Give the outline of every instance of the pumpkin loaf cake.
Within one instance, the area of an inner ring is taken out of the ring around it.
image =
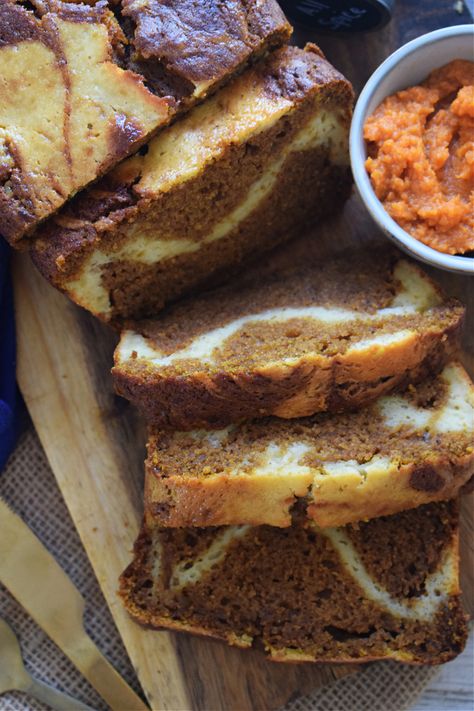
[[[289,421],[269,418],[210,432],[203,430],[171,433],[150,429],[145,485],[145,510],[147,526],[171,527],[240,524],[289,526],[293,504],[300,501],[308,517],[322,527],[336,526],[398,512],[427,503],[456,497],[461,488],[474,476],[474,387],[461,365],[448,364],[438,377],[408,388],[404,393],[384,396],[362,410],[336,415],[321,414]]]
[[[213,637],[243,648],[255,647],[264,651],[270,659],[282,662],[365,662],[381,659],[420,664],[437,664],[450,660],[463,650],[466,638],[466,622],[459,600],[457,507],[455,502],[426,505],[394,516],[379,518],[355,527],[318,529],[313,522],[297,519],[290,528],[235,526],[226,527],[142,530],[136,543],[134,560],[121,577],[121,596],[129,613],[140,623]]]
[[[306,416],[318,411],[338,411],[358,406],[439,369],[455,351],[464,309],[457,301],[446,299],[422,271],[394,251],[377,249],[350,253],[336,259],[275,271],[263,279],[258,269],[220,289],[181,302],[167,310],[160,319],[145,321],[124,332],[116,352],[113,373],[117,392],[131,400],[156,427],[185,430],[202,428],[213,429],[238,421],[271,415],[287,418]]]
[[[351,86],[324,58],[316,47],[309,44],[305,50],[287,46],[274,52],[153,139],[146,154],[129,159],[91,189],[79,195],[39,232],[31,255],[42,273],[57,287],[104,321],[155,315],[164,304],[220,275],[227,269],[285,239],[332,210],[347,196],[351,185],[347,141],[353,98]]]
[[[224,3],[219,0],[193,1],[124,0],[120,2],[68,3],[57,0],[0,0],[0,86],[2,97],[0,109],[0,233],[14,245],[30,234],[40,222],[60,208],[67,199],[137,149],[176,113],[204,97],[241,69],[247,61],[288,40],[291,29],[274,0]]]

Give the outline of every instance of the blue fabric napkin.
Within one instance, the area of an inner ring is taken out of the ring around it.
[[[8,245],[0,238],[0,470],[2,469],[15,444],[17,429],[17,413],[19,401],[17,390],[15,373],[16,357],[13,300],[9,264],[10,258]]]

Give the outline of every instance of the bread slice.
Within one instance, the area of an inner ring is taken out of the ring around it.
[[[385,396],[363,410],[340,415],[321,415],[289,421],[269,418],[220,430],[169,433],[152,429],[149,436],[145,488],[145,512],[148,526],[208,526],[238,524],[289,526],[291,521],[291,510],[296,501],[303,501],[308,517],[322,527],[336,526],[389,514],[430,502],[454,498],[474,474],[474,387],[461,365],[452,363],[436,378],[431,378],[417,387],[410,386],[405,393]]]
[[[135,151],[177,112],[204,98],[242,68],[247,61],[288,40],[291,30],[275,0],[245,2],[237,0],[228,7],[216,0],[116,1],[85,4],[62,2],[58,0],[0,0],[0,85],[2,89],[0,112],[0,233],[15,245],[31,233],[37,225],[61,207],[68,198]]]
[[[166,303],[199,285],[208,285],[210,278],[292,235],[341,204],[351,188],[347,140],[353,98],[350,84],[325,60],[317,48],[310,44],[305,50],[290,46],[276,51],[163,132],[150,143],[148,152],[128,160],[93,188],[79,196],[39,233],[31,255],[42,273],[58,288],[103,320],[116,320],[154,314]]]
[[[120,594],[129,613],[141,624],[210,636],[243,648],[257,647],[264,650],[271,660],[283,662],[365,662],[382,659],[421,664],[438,664],[449,660],[462,651],[466,638],[466,625],[459,599],[458,566],[458,537],[456,503],[452,502],[422,507],[393,516],[381,518],[353,527],[318,530],[314,523],[296,520],[291,528],[237,526],[231,527],[142,531],[136,543],[134,560],[121,577]]]
[[[263,280],[257,268],[247,280],[236,279],[225,288],[180,303],[156,320],[144,322],[123,334],[115,355],[114,379],[117,392],[138,406],[150,422],[161,428],[188,429],[221,427],[239,420],[274,415],[286,418],[305,416],[318,411],[336,411],[359,406],[440,368],[455,349],[464,309],[458,302],[446,298],[419,268],[394,252],[379,249],[348,254],[339,259],[272,273]]]

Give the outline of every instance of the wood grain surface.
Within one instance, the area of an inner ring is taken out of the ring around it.
[[[22,393],[61,490],[142,685],[153,709],[246,711],[277,708],[288,700],[355,670],[346,666],[278,665],[266,661],[258,652],[229,649],[225,645],[187,636],[141,629],[128,618],[116,595],[118,575],[127,564],[142,514],[142,483],[145,436],[143,424],[128,403],[113,394],[110,372],[116,335],[49,286],[34,269],[25,254],[14,257],[14,273],[18,339],[18,377]],[[423,32],[470,19],[456,14],[451,3],[421,3],[398,1],[395,20],[382,32],[345,40],[311,36],[320,44],[331,60],[360,88],[374,68],[396,47]],[[354,195],[340,215],[326,221],[312,234],[312,247],[322,255],[370,240],[385,241]],[[474,375],[474,293],[468,278],[437,272],[436,276],[448,291],[468,303],[468,320],[465,338],[466,364]],[[472,551],[472,517],[465,516],[463,542]],[[465,590],[473,591],[473,580],[467,578],[473,566],[464,564]],[[472,596],[466,596],[467,607],[474,611]]]

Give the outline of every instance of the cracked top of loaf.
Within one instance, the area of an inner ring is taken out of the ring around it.
[[[150,86],[159,94],[169,94],[187,104],[190,99],[201,98],[253,55],[279,45],[289,39],[291,28],[275,0],[170,0],[121,0],[121,10],[125,29],[130,38],[129,60],[134,68],[145,75]]]
[[[32,233],[39,223],[54,213],[73,195],[136,150],[178,111],[203,98],[236,72],[247,62],[288,39],[290,28],[274,1],[243,3],[196,2],[191,18],[182,12],[185,3],[108,3],[104,0],[89,5],[48,0],[34,0],[33,4],[18,0],[0,0],[0,85],[4,99],[0,110],[0,233],[13,244]],[[202,24],[207,12],[210,18],[206,32]],[[196,63],[198,54],[204,59]]]

